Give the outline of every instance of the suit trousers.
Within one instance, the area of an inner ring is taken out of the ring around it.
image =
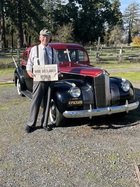
[[[49,113],[49,108],[51,96],[51,82],[34,82],[33,87],[32,98],[30,106],[29,115],[27,123],[28,126],[33,126],[33,128],[36,124],[39,111],[41,105],[43,109],[41,121],[41,126],[46,127],[49,122],[48,123]]]

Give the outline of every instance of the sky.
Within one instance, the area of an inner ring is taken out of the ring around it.
[[[121,5],[120,9],[123,14],[124,11],[130,4],[135,2],[140,4],[140,0],[120,0]]]

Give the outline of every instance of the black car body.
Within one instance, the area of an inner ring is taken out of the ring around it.
[[[107,71],[97,67],[90,66],[89,58],[87,52],[84,47],[78,44],[56,43],[50,43],[50,46],[55,49],[59,60],[59,69],[61,73],[59,80],[53,83],[53,89],[51,101],[50,112],[50,117],[52,122],[58,126],[61,124],[64,119],[69,118],[83,118],[87,117],[91,118],[95,116],[108,115],[116,113],[128,113],[128,111],[136,109],[140,103],[137,101],[135,101],[135,97],[133,85],[129,81],[122,78],[110,77]],[[24,95],[31,98],[33,79],[29,78],[26,71],[26,67],[27,61],[31,48],[31,46],[24,51],[22,58],[22,62],[16,68],[14,74],[14,79],[19,95]],[[58,53],[62,53],[65,58],[61,59]]]

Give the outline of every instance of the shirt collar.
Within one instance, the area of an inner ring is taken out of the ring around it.
[[[40,43],[41,49],[44,49],[46,47],[44,46],[41,44]]]
[[[44,49],[49,45],[43,46],[41,43],[40,45],[42,49]]]

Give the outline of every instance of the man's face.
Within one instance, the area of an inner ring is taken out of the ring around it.
[[[45,46],[49,43],[51,37],[52,36],[48,35],[43,36],[45,35],[40,35],[39,39],[40,39],[41,44]]]

